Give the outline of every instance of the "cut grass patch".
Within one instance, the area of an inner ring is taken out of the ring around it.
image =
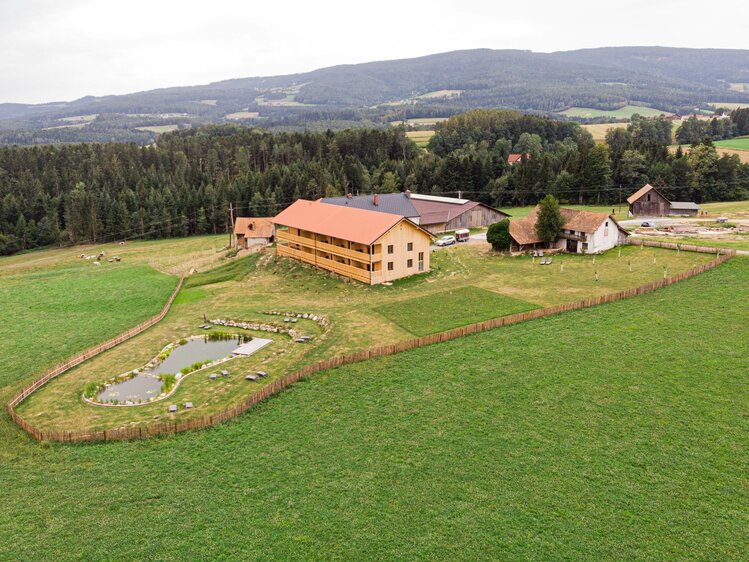
[[[539,308],[537,305],[474,286],[466,286],[457,289],[392,303],[374,308],[374,310],[404,329],[417,336],[422,336],[481,321]]]
[[[590,118],[601,117],[620,118],[631,118],[633,114],[638,114],[644,117],[654,117],[662,114],[667,116],[672,114],[671,113],[649,107],[632,105],[627,105],[616,110],[603,110],[591,108],[577,107],[573,107],[559,113],[569,117]]]
[[[737,150],[749,150],[749,136],[744,136],[725,140],[715,141],[714,144],[719,147],[731,148]]]
[[[92,445],[38,444],[3,420],[0,472],[3,505],[0,515],[0,560],[124,559],[337,560],[669,560],[673,559],[738,560],[745,558],[749,515],[749,417],[746,359],[749,260],[736,259],[704,275],[641,297],[496,330],[370,362],[335,369],[304,380],[231,422],[211,429],[144,441]]]

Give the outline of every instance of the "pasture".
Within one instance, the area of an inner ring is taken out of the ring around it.
[[[208,371],[192,375],[176,391],[172,403],[194,402],[195,408],[172,415],[180,419],[214,413],[236,403],[259,386],[245,382],[242,375],[262,368],[272,375],[257,384],[266,384],[276,377],[318,359],[398,341],[471,322],[616,291],[662,278],[664,266],[671,275],[707,261],[713,256],[629,247],[597,257],[572,255],[558,256],[553,267],[542,267],[528,258],[493,255],[485,245],[470,245],[433,252],[431,274],[400,280],[391,287],[351,284],[294,261],[275,258],[272,252],[231,260],[214,272],[207,271],[190,278],[169,314],[160,324],[50,382],[18,407],[18,413],[47,430],[63,425],[71,429],[104,429],[144,423],[166,415],[166,404],[159,402],[131,408],[100,408],[83,403],[79,397],[85,385],[144,365],[169,342],[199,334],[203,316],[246,321],[279,321],[264,314],[271,309],[328,315],[330,327],[323,335],[311,321],[301,321],[295,326],[315,339],[310,344],[291,344],[286,336],[256,355],[232,361],[233,378],[220,384],[208,380]],[[136,245],[131,256],[124,254],[121,264],[107,264],[95,269],[105,272],[111,266],[136,267]],[[188,245],[176,252],[183,271],[186,263],[200,263],[200,259],[189,260]],[[82,275],[95,270],[90,264],[69,255]],[[221,251],[214,250],[215,238],[205,238],[207,256],[222,256]],[[140,259],[169,252],[167,243],[162,253],[155,244]],[[43,324],[32,332],[40,339],[50,327]],[[60,317],[52,316],[47,321],[57,326]],[[163,302],[170,291],[161,289]],[[161,270],[170,270],[169,264],[161,264]],[[75,286],[75,277],[70,277],[69,286]]]
[[[0,521],[0,558],[5,559],[433,559],[741,559],[745,551],[749,511],[747,447],[749,396],[744,376],[749,299],[741,298],[749,281],[749,260],[737,258],[709,273],[641,297],[492,331],[317,375],[265,402],[234,421],[208,430],[143,441],[98,445],[40,445],[10,425],[6,415],[0,424],[0,485],[5,492]],[[250,274],[248,281],[197,287],[212,307],[240,292],[244,300],[275,298],[280,293]],[[276,279],[293,279],[301,295],[289,295],[291,302],[319,296],[333,280],[279,263],[274,268]],[[356,303],[360,294],[371,300],[392,291],[404,299],[412,287],[362,288],[337,283],[339,301]],[[457,268],[468,249],[441,253]],[[362,318],[339,309],[339,325]],[[72,317],[65,330],[82,326]],[[15,357],[5,348],[3,365]],[[8,386],[0,388],[0,398],[8,399]],[[506,285],[493,278],[494,289]],[[111,306],[99,312],[106,319]]]
[[[153,132],[159,134],[171,132],[177,130],[180,126],[176,124],[167,124],[165,125],[143,126],[134,128],[137,130]]]
[[[605,141],[606,134],[610,128],[626,128],[628,124],[626,123],[606,123],[602,124],[582,124],[581,127],[591,133],[595,142],[600,143],[606,142]],[[682,123],[681,121],[672,121],[672,130],[674,136]]]
[[[719,147],[728,148],[739,150],[749,151],[749,136],[744,136],[731,139],[715,141],[714,144]]]
[[[435,131],[407,131],[406,134],[407,138],[411,139],[415,144],[421,148],[425,148],[428,144],[429,140],[435,133]]]
[[[234,120],[249,119],[254,119],[259,117],[259,112],[244,111],[240,111],[225,115],[226,119]]]
[[[588,118],[603,117],[608,117],[616,119],[630,119],[634,114],[638,114],[644,117],[654,117],[660,115],[671,115],[671,113],[653,108],[649,107],[632,105],[627,105],[623,107],[615,110],[601,110],[592,108],[574,107],[565,110],[559,113],[568,117]]]
[[[730,139],[726,141],[715,141],[716,148],[719,155],[723,155],[726,154],[730,156],[737,155],[742,163],[749,163],[749,149],[739,149],[731,147],[730,144],[736,144],[745,145],[741,142],[745,137],[737,139]],[[688,152],[692,148],[688,145],[681,145],[683,151]],[[668,147],[671,152],[676,152],[678,145]],[[729,143],[729,145],[722,145],[723,142]]]

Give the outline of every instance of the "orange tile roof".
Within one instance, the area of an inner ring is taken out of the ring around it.
[[[524,154],[520,153],[510,153],[507,158],[508,163],[512,164],[517,163],[522,161],[523,156],[525,156],[526,160],[530,160],[531,158],[531,154],[527,153]]]
[[[576,231],[591,234],[595,232],[605,220],[610,220],[621,230],[622,228],[613,216],[605,213],[598,213],[582,210],[577,210],[565,208],[560,208],[560,212],[565,219],[564,229]],[[527,217],[523,219],[514,219],[510,221],[510,233],[513,238],[519,244],[529,244],[541,242],[536,233],[535,226],[539,207],[535,206],[531,211]]]
[[[274,226],[272,217],[237,217],[234,226],[234,235],[240,234],[246,237],[271,238],[274,234]]]
[[[324,203],[320,201],[298,200],[272,219],[275,224],[300,229],[367,245],[371,244],[396,225],[402,221],[407,221],[431,237],[430,234],[402,216]]]

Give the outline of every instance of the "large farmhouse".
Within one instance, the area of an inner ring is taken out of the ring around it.
[[[599,213],[564,208],[560,209],[565,220],[564,228],[550,247],[573,253],[596,253],[605,251],[626,242],[627,233],[612,216],[605,213]],[[510,234],[513,240],[512,251],[524,251],[545,246],[536,233],[536,224],[538,207],[535,207],[527,218],[510,220]]]
[[[407,218],[434,234],[463,228],[484,227],[509,217],[509,215],[482,203],[466,199],[418,194],[407,191],[403,193],[381,194],[358,196],[347,195],[343,197],[323,198],[322,202],[330,204],[379,212],[399,215]]]
[[[273,219],[276,226],[277,255],[292,258],[368,284],[382,283],[430,270],[430,246],[433,236],[412,221],[400,215],[373,211],[315,201],[298,200]]]
[[[697,215],[699,211],[699,207],[696,203],[690,202],[671,202],[658,190],[650,184],[646,184],[627,199],[629,206],[629,216],[692,216]]]
[[[238,217],[235,221],[234,228],[234,232],[237,248],[247,248],[258,245],[264,245],[274,242],[275,228],[271,217]]]

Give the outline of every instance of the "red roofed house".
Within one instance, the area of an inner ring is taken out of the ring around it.
[[[430,270],[430,245],[433,238],[431,234],[407,218],[399,215],[325,203],[321,201],[298,200],[272,219],[276,227],[277,255],[292,258],[368,284],[379,284]]]
[[[512,165],[519,164],[524,160],[531,160],[531,154],[527,153],[523,154],[515,153],[511,153],[508,157],[508,164]]]
[[[270,217],[238,217],[235,221],[234,228],[234,232],[236,239],[236,248],[246,248],[257,245],[265,245],[273,242],[275,234],[275,227]]]
[[[550,247],[573,253],[597,253],[608,250],[625,242],[628,234],[611,215],[586,211],[561,208],[561,212],[565,219],[564,227]],[[510,234],[513,240],[512,251],[522,251],[545,246],[537,235],[535,230],[538,208],[536,206],[526,218],[510,220]]]

